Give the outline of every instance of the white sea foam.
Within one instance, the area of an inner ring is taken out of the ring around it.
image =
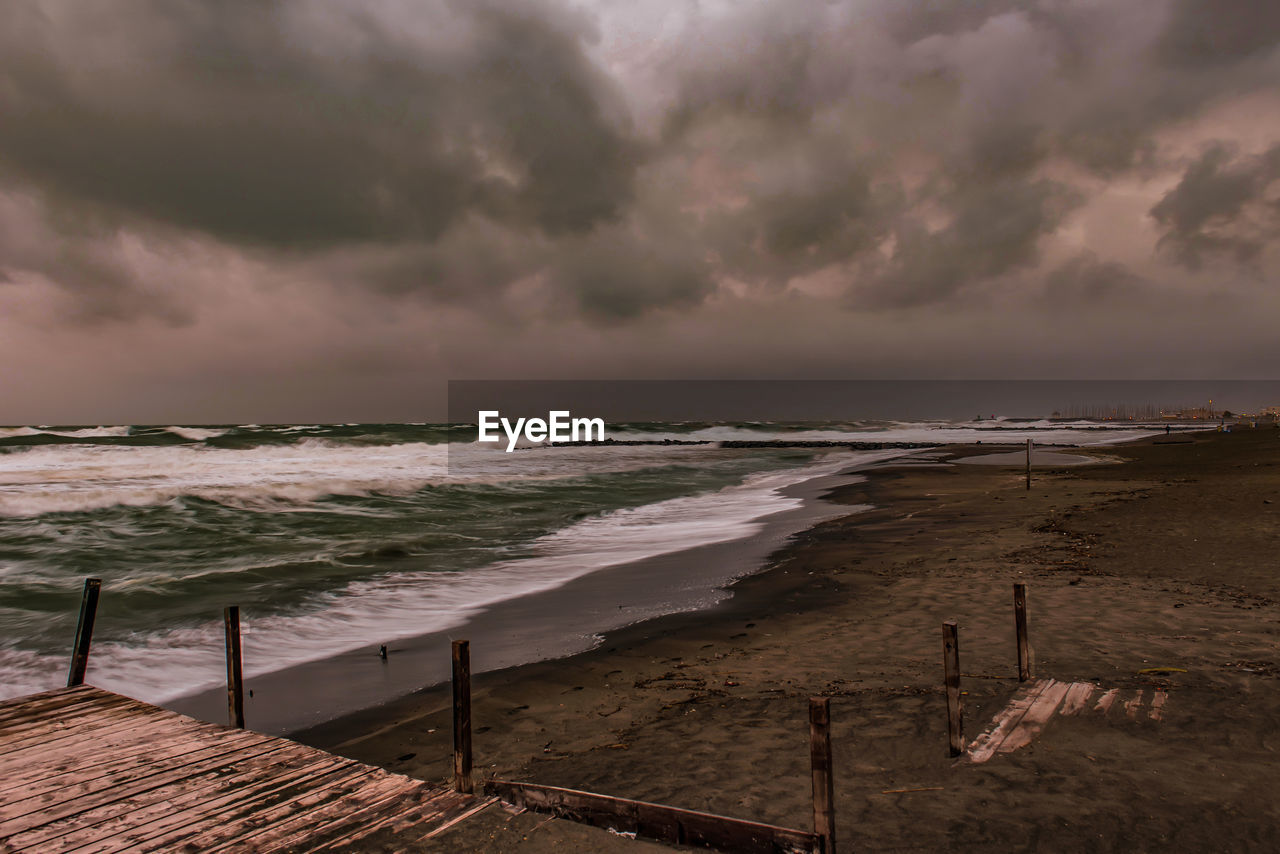
[[[37,428],[27,427],[16,427],[0,428],[0,436],[15,436],[52,435],[73,438],[105,438],[129,436],[132,427],[126,425],[90,427],[71,430],[56,430],[43,425]]]
[[[195,441],[200,441],[225,435],[228,431],[227,429],[213,429],[192,427],[170,426],[165,428],[166,431],[183,438]]]
[[[893,422],[881,428],[863,430],[809,429],[772,431],[728,425],[719,425],[688,432],[655,432],[608,430],[607,437],[622,441],[642,440],[653,441],[749,441],[754,442],[783,441],[878,442],[944,444],[1023,442],[1029,438],[1038,444],[1108,444],[1155,434],[1157,430],[1150,427],[1099,428],[1096,423],[1088,422],[1071,426],[1047,421],[1035,422],[999,422],[985,421],[967,423],[941,422]]]
[[[0,454],[0,516],[21,516],[159,504],[187,495],[239,508],[272,511],[299,507],[330,495],[409,494],[432,484],[529,480],[622,471],[694,459],[706,450],[695,447],[620,447],[587,446],[507,455],[472,446],[417,443],[390,445],[352,445],[309,437],[293,444],[233,449],[187,446],[45,445]]]

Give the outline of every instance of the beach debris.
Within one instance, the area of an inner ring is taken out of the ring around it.
[[[411,752],[398,756],[396,761],[400,762],[407,761],[412,759],[416,757],[416,752]]]
[[[1081,715],[1100,686],[1089,682],[1066,683],[1051,679],[1040,679],[1019,689],[1007,706],[996,715],[987,729],[970,744],[965,752],[969,762],[976,764],[986,762],[998,753],[1010,753],[1027,745],[1042,732],[1055,714],[1063,717]],[[1104,689],[1091,710],[1105,717],[1119,698],[1127,718],[1137,721],[1147,695],[1145,689],[1126,690],[1124,699],[1120,688]],[[1169,693],[1160,687],[1151,692],[1148,718],[1153,721],[1162,721]]]
[[[905,788],[884,790],[880,794],[901,794],[934,791],[942,791],[945,787],[937,786],[930,786],[926,787]]]
[[[1152,667],[1150,668],[1144,668],[1137,671],[1138,675],[1158,675],[1174,673],[1186,673],[1187,669],[1175,667]]]

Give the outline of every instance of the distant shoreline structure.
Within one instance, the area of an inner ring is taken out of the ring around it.
[[[1153,422],[1200,422],[1230,419],[1277,420],[1280,416],[1280,406],[1263,407],[1258,413],[1243,413],[1215,407],[1212,400],[1207,405],[1187,406],[1158,406],[1151,404],[1074,404],[1054,411],[1048,419],[1052,421],[1073,421],[1077,420]]]

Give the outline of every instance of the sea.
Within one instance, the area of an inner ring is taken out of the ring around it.
[[[547,591],[607,568],[749,536],[801,502],[787,487],[920,451],[915,446],[964,442],[1092,445],[1123,441],[1153,432],[1149,425],[1046,421],[853,421],[814,423],[653,423],[608,425],[609,445],[524,445],[509,453],[476,444],[472,431],[441,424],[118,426],[23,426],[0,428],[0,699],[64,685],[85,577],[103,580],[90,669],[92,684],[157,704],[213,688],[225,681],[223,607],[239,605],[248,647],[271,650],[270,656],[246,659],[247,677],[337,655],[360,647],[452,629],[499,603]],[[872,443],[854,449],[822,443]]]

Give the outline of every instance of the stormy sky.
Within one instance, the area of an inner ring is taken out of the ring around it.
[[[782,2],[567,0],[300,2],[153,0],[11,2],[0,10],[0,423],[418,420],[440,416],[445,379],[614,378],[1267,378],[1280,378],[1280,4],[1241,0],[789,0]]]

